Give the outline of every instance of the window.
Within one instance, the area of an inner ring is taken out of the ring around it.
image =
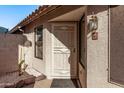
[[[35,28],[35,57],[38,58],[43,59],[43,26],[42,25]]]

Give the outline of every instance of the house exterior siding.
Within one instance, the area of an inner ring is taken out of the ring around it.
[[[109,71],[108,73],[109,65],[109,47],[108,49],[109,43],[109,21],[109,9],[107,5],[102,6],[94,5],[92,6],[88,6],[87,11],[87,23],[89,19],[94,13],[98,18],[98,29],[96,30],[98,33],[98,40],[92,40],[92,33],[87,31],[87,79],[86,84],[88,88],[106,88],[118,88],[119,86],[112,84],[108,82],[109,76]],[[27,51],[25,59],[27,64],[30,65],[28,66],[37,70],[37,71],[46,75],[48,79],[49,78],[50,78],[52,58],[51,51],[52,53],[52,26],[52,22],[49,22],[49,20],[56,17],[73,10],[73,9],[78,8],[81,6],[76,6],[72,8],[72,6],[68,7],[67,6],[63,6],[57,10],[54,11],[49,14],[44,15],[41,17],[40,17],[34,21],[25,26],[25,30],[24,28],[25,33],[24,34],[27,38],[29,40],[32,42],[32,46],[28,48],[26,48]],[[34,44],[35,46],[34,33],[34,28],[40,25],[43,25],[43,60],[36,58],[35,57],[34,51],[35,49]],[[79,70],[83,68],[82,67],[79,62]],[[67,10],[68,8],[68,12]]]
[[[104,87],[108,88],[113,87],[119,87],[115,85],[108,82],[109,75],[108,74],[108,63],[109,65],[108,60],[109,62],[108,57],[109,57],[108,50],[108,38],[109,34],[108,33],[109,29],[108,24],[109,24],[108,17],[109,17],[108,12],[108,6],[89,6],[88,9],[88,15],[87,19],[89,19],[92,14],[93,11],[94,13],[98,18],[98,30],[97,28],[98,36],[98,40],[92,40],[91,33],[88,33],[87,38],[87,87],[93,87],[100,88]]]
[[[52,56],[51,58],[52,46],[51,48],[52,44],[52,36],[51,38],[52,33],[51,35],[52,27],[51,29],[52,25],[51,27],[52,22],[47,21],[53,18],[61,15],[68,12],[78,8],[82,6],[62,6],[62,7],[57,9],[53,12],[47,15],[41,16],[43,17],[40,17],[34,21],[25,26],[25,30],[24,28],[25,32],[24,35],[28,37],[26,38],[32,42],[32,46],[28,48],[27,47],[27,51],[26,58],[25,58],[27,65],[28,63],[29,67],[33,68],[39,72],[44,74],[47,75],[48,79],[50,77],[51,71],[51,64]],[[34,47],[35,49],[34,45],[35,47],[34,36],[34,28],[40,25],[43,25],[43,60],[41,59],[35,58],[35,55],[34,52],[35,54]]]
[[[30,27],[30,25],[25,28],[25,33],[24,34],[27,38],[28,40],[32,42],[32,46],[27,48],[25,48],[26,56],[25,57],[25,61],[28,65],[29,68],[32,68],[41,73],[44,73],[45,71],[45,65],[44,56],[43,59],[36,58],[35,55],[35,39],[34,41],[35,37],[34,39],[35,35],[34,29],[36,27],[32,25],[32,27]],[[43,50],[44,48],[44,43],[45,43],[43,40]],[[44,54],[44,51],[43,52]]]

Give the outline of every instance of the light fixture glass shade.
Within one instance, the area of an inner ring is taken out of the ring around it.
[[[90,31],[92,31],[97,30],[98,26],[98,20],[96,16],[92,16],[90,20],[89,18],[88,29]]]

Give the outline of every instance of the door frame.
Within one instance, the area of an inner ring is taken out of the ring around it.
[[[78,23],[78,83],[80,86],[81,87],[86,88],[87,86],[87,5],[84,13],[80,19]],[[81,28],[80,24],[83,18],[84,18],[85,24],[85,33],[84,31],[85,35],[85,57],[86,55],[85,61],[85,73],[86,71],[85,75],[85,79],[84,84],[86,86],[83,87],[79,78],[79,74],[80,72],[79,69],[80,71],[79,67],[79,63],[82,68],[84,67],[81,63],[80,60],[81,59],[80,54],[81,48],[80,50],[80,45],[81,39],[80,41]]]
[[[52,58],[51,64],[51,68],[50,66],[51,71],[50,78],[58,78],[65,79],[78,78],[77,67],[78,63],[78,59],[77,54],[78,56],[77,50],[78,52],[77,39],[77,30],[78,32],[77,27],[77,23],[75,22],[55,22],[51,24],[51,37],[52,41],[51,39],[52,42],[51,47],[51,60]],[[77,73],[76,77],[70,77],[72,76],[66,77],[60,77],[56,76],[58,77],[52,75],[52,71],[54,68],[53,69],[54,65],[53,62],[54,64],[54,51],[53,53],[54,49],[53,50],[54,42],[54,35],[52,33],[54,33],[54,28],[52,27],[57,26],[62,26],[63,25],[72,25],[70,26],[74,25],[75,27],[75,40],[76,38],[75,42],[76,46],[75,44],[76,48],[76,55],[75,53],[76,57],[76,75]]]

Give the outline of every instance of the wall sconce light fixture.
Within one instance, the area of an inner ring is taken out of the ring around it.
[[[89,19],[88,28],[89,32],[92,32],[92,40],[98,40],[98,32],[95,31],[98,29],[98,20],[97,16],[94,15],[90,17],[92,18]]]
[[[91,17],[89,20],[88,27],[89,32],[94,31],[98,29],[98,20],[97,16],[94,15],[92,16]]]

